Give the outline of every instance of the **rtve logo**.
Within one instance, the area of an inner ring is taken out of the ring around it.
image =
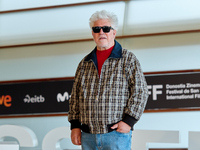
[[[57,96],[57,102],[64,102],[66,100],[70,100],[68,99],[72,96],[67,93],[69,92],[64,92],[63,96],[61,93],[58,93]]]
[[[162,94],[162,90],[161,90],[163,87],[163,85],[148,85],[148,94],[151,95],[152,95],[152,99],[155,100],[157,100],[157,96],[158,94]]]
[[[9,107],[13,104],[11,104],[12,99],[10,95],[2,95],[0,98],[0,105],[4,105],[5,107]]]

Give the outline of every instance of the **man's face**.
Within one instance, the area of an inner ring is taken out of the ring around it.
[[[104,33],[102,29],[101,29],[99,33],[94,33],[92,30],[92,34],[98,50],[104,50],[108,49],[114,45],[114,41],[116,33],[116,30],[112,30],[111,28],[110,32],[106,33]],[[99,19],[101,20],[98,20],[94,22],[94,26],[92,27],[100,26],[98,27],[108,26],[110,27],[111,25],[109,21],[110,20],[105,19],[105,20],[103,19]]]

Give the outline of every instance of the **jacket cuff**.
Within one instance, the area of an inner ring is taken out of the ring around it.
[[[71,130],[75,128],[80,128],[81,130],[81,122],[80,124],[79,120],[72,120],[70,121],[71,125]]]
[[[131,128],[132,130],[133,128],[133,127],[138,120],[131,116],[127,114],[125,114],[125,117],[121,120],[130,126]]]

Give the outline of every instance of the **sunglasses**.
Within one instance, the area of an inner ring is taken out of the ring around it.
[[[99,26],[95,26],[97,27],[92,27],[93,32],[95,33],[99,33],[101,29],[102,29],[104,33],[106,33],[110,32],[110,29],[114,30],[115,29],[110,26],[105,26],[101,27]]]

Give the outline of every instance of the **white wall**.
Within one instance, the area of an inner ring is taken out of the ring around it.
[[[0,49],[0,81],[46,78],[65,77],[69,77],[74,76],[77,65],[82,58],[94,48],[95,44],[92,42],[63,43],[65,44],[45,45],[10,48],[4,48]],[[199,55],[200,57],[200,33],[187,33],[183,34],[167,35],[157,36],[153,36],[136,38],[118,39],[122,46],[132,51],[139,59],[144,72],[179,70],[199,69],[200,63]],[[175,147],[180,148],[188,148],[188,131],[200,131],[200,120],[198,119],[200,115],[199,111],[176,112],[154,113],[144,113],[140,121],[136,124],[135,129],[154,130],[176,130],[180,131],[180,144],[150,144],[150,147],[169,148]],[[57,127],[65,126],[69,126],[69,124],[66,117],[37,117],[33,118],[0,119],[0,125],[9,124],[21,125],[26,126],[33,130],[38,138],[39,142],[37,149],[41,149],[41,142],[47,132]],[[158,23],[159,19],[154,22],[143,22],[134,28],[144,27],[146,33],[160,29],[157,31],[172,31],[177,28],[177,24],[185,22],[189,21],[193,26],[187,27],[183,25],[181,29],[197,29],[198,24],[193,23],[199,21],[200,16],[188,15],[184,18],[184,16],[180,17],[182,13],[180,12],[179,19],[173,19],[173,17],[166,17],[166,21],[158,12],[151,16],[151,14],[147,20],[155,20],[155,16],[156,14],[162,18],[161,23]],[[17,44],[31,42],[38,42],[38,35],[39,35],[39,42],[45,41],[47,36],[49,41],[54,40],[59,40],[59,38],[54,38],[60,33],[55,26],[43,36],[42,33],[37,30],[38,34],[30,34],[29,31],[34,30],[34,26],[31,26],[31,30],[27,30],[28,32],[11,32],[6,29],[6,23],[4,26],[0,26],[0,31],[4,30],[4,34],[7,38],[0,37],[0,44],[2,45]],[[124,20],[123,15],[119,17],[123,19],[118,34],[122,35],[134,30],[131,27],[135,25],[130,22],[132,15],[136,17],[141,18],[145,21],[146,17],[141,11],[145,12],[144,8],[138,8],[138,14],[134,15],[130,12],[127,18]],[[191,4],[193,2],[185,0],[181,5],[184,10],[188,10],[188,14],[194,14],[186,8],[193,8],[186,5]],[[118,2],[120,8],[118,11],[113,8],[113,10],[118,12],[118,14],[124,13],[125,4],[121,2]],[[91,37],[85,31],[90,32],[89,27],[82,33],[81,37],[76,33],[76,38]],[[72,148],[72,144],[68,147],[69,141],[62,142],[63,148]],[[148,6],[143,2],[147,2],[149,7],[150,1],[140,1],[144,4],[140,5],[141,6]],[[70,38],[70,35],[65,34],[61,39]],[[21,150],[35,150],[32,148],[21,148]],[[28,36],[28,40],[19,37],[24,35]],[[20,33],[17,36],[13,36],[12,33]],[[87,11],[86,16],[91,13],[89,9]],[[3,14],[5,20],[7,15],[12,15],[10,14]],[[197,8],[192,10],[198,14]],[[23,27],[22,29],[19,23],[19,29],[23,31]],[[104,8],[110,8],[107,4]],[[197,2],[193,5],[197,7]],[[154,9],[159,7],[157,4]],[[173,25],[175,20],[176,26]],[[86,28],[85,22],[83,27]],[[167,1],[163,0],[167,5]],[[99,9],[102,5],[98,5]],[[188,20],[196,20],[191,22]],[[166,28],[168,24],[170,28]],[[125,28],[125,32],[121,31]],[[139,0],[134,2],[139,3]],[[13,16],[7,16],[12,18]],[[148,30],[148,24],[150,27]],[[65,28],[61,28],[65,31]],[[154,2],[159,2],[155,0]],[[129,2],[133,3],[134,1]]]
[[[94,45],[93,42],[81,42],[83,43],[64,44],[18,48],[0,49],[0,70],[3,70],[0,76],[2,81],[39,78],[48,78],[61,77],[74,76],[77,65],[82,58],[93,49]],[[198,57],[200,54],[200,43],[192,39],[199,39],[200,34],[195,33],[193,34],[177,35],[137,38],[123,40],[117,40],[120,42],[137,56],[141,63],[144,72],[175,70],[199,69],[200,61]],[[173,147],[184,148],[188,147],[188,131],[200,131],[199,122],[200,113],[198,110],[193,112],[148,113],[144,113],[140,121],[136,124],[135,129],[156,130],[176,130],[180,131],[180,144],[151,144],[152,147]],[[39,147],[41,147],[42,140],[47,132],[56,127],[65,126],[69,125],[66,117],[48,117],[44,118],[0,119],[0,125],[6,124],[25,125],[34,131],[38,137],[39,141]]]

